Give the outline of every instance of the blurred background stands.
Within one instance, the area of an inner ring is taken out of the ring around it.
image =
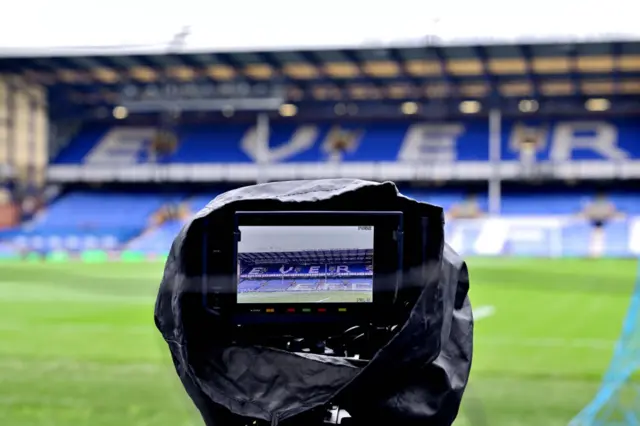
[[[60,251],[74,255],[87,250],[135,251],[156,256],[166,254],[171,240],[186,219],[217,194],[235,186],[272,180],[344,177],[397,181],[403,193],[447,208],[447,238],[461,253],[482,255],[569,256],[636,256],[640,251],[640,143],[640,121],[640,42],[592,42],[588,43],[400,46],[381,48],[143,54],[139,52],[113,55],[70,52],[53,56],[17,55],[0,59],[0,161],[10,201],[4,200],[2,242],[4,253],[48,255]]]

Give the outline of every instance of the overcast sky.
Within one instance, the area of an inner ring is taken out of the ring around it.
[[[238,253],[273,252],[313,250],[352,249],[373,249],[373,229],[369,231],[363,230],[358,230],[358,227],[346,226],[293,227],[281,226],[240,226],[241,240],[238,244]]]
[[[524,2],[501,0],[398,0],[388,1],[352,0],[296,1],[290,0],[241,0],[225,1],[179,0],[113,0],[106,2],[91,2],[75,0],[21,0],[3,6],[0,39],[0,48],[32,48],[80,46],[154,45],[159,49],[185,26],[192,26],[187,46],[191,49],[271,48],[315,46],[356,45],[369,42],[407,41],[435,33],[445,39],[468,39],[474,37],[493,37],[506,39],[527,36],[573,35],[580,37],[592,37],[606,33],[640,35],[637,15],[638,6],[631,0],[543,0]]]

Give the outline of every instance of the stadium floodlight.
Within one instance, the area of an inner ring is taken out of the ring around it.
[[[123,106],[115,106],[112,112],[113,116],[113,117],[119,120],[125,119],[127,118],[129,113],[127,108]]]
[[[585,107],[588,111],[597,112],[601,112],[609,110],[611,106],[611,102],[607,99],[601,98],[594,98],[586,101],[585,103]]]
[[[525,99],[526,100],[521,100],[518,105],[520,111],[524,113],[532,113],[538,111],[539,107],[539,103],[535,100]]]
[[[295,105],[291,104],[284,104],[279,107],[279,114],[283,117],[291,117],[296,115],[298,110],[298,109]]]
[[[480,102],[471,100],[460,102],[459,109],[463,114],[474,114],[480,112],[481,108],[481,106]]]
[[[406,102],[401,105],[401,110],[403,114],[408,115],[412,115],[417,113],[419,108],[417,104],[414,102]]]
[[[352,425],[389,424],[434,424],[448,426],[454,423],[469,376],[472,356],[473,322],[468,294],[469,278],[464,261],[444,242],[443,209],[402,196],[394,184],[345,179],[275,182],[245,187],[220,195],[193,219],[173,242],[156,303],[155,322],[167,342],[180,378],[208,426],[253,424],[322,426],[334,405],[347,412]],[[374,317],[366,313],[382,294],[381,304]],[[256,308],[258,321],[238,321],[239,316],[253,316]],[[352,299],[364,309],[349,315]],[[383,278],[383,293],[377,294],[377,276]],[[289,224],[274,226],[272,216]],[[385,286],[394,275],[396,287]],[[326,299],[338,297],[338,304]]]

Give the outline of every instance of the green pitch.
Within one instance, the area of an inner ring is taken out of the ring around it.
[[[372,296],[371,292],[350,291],[318,291],[310,292],[301,291],[297,292],[250,293],[239,294],[238,303],[293,303],[357,303],[363,301],[371,300]]]
[[[200,425],[199,417],[185,396],[175,374],[165,345],[154,328],[152,316],[155,293],[162,273],[161,264],[68,264],[0,263],[0,426],[183,426]],[[541,426],[564,425],[593,397],[609,359],[628,305],[636,273],[636,262],[620,260],[552,260],[474,259],[469,262],[472,281],[471,294],[477,317],[473,372],[458,425],[508,425]]]

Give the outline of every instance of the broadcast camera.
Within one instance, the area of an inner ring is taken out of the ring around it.
[[[465,263],[444,243],[443,209],[401,196],[394,184],[344,179],[282,182],[243,187],[218,196],[187,225],[174,241],[166,266],[156,305],[155,321],[170,349],[178,375],[208,426],[259,424],[283,425],[360,424],[382,423],[450,425],[456,417],[471,367],[473,323],[468,295],[468,276]]]

